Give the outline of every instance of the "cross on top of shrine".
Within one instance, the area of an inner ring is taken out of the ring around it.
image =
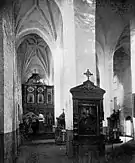
[[[90,76],[94,75],[89,71],[89,69],[87,69],[87,71],[83,74],[87,76],[87,77],[89,81]]]

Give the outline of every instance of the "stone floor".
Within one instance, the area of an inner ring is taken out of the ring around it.
[[[66,156],[66,147],[64,146],[58,146],[54,144],[54,140],[45,141],[41,140],[42,141],[39,140],[35,141],[34,141],[30,144],[24,145],[20,147],[20,153],[17,158],[16,163],[73,163],[73,161]],[[104,160],[100,159],[98,163],[135,163],[135,141],[129,141],[129,142],[122,144],[114,144],[113,147],[113,152],[112,149],[112,145],[110,145],[106,146],[106,160]]]
[[[27,145],[23,146],[20,148],[20,152],[19,156],[16,161],[16,163],[72,163],[72,161],[67,158],[66,154],[66,150],[65,146],[56,146],[56,145],[51,143],[47,144],[39,144],[38,143],[31,145]]]

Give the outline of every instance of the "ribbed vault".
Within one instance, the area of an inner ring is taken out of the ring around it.
[[[131,35],[130,30],[130,24],[128,24],[123,30],[123,31],[120,36],[117,43],[116,48],[116,50],[121,49],[119,48],[123,47],[126,54],[130,55],[130,43],[131,45],[130,38],[130,33]]]
[[[52,83],[53,81],[53,64],[51,52],[48,46],[44,40],[42,38],[35,34],[31,34],[26,36],[25,37],[25,38],[21,44],[20,45],[17,51],[19,62],[18,61],[21,73],[20,71],[22,78],[22,83],[26,82],[27,79],[31,76],[32,72],[36,69],[36,70],[40,75],[40,77],[44,79],[46,84]]]
[[[62,31],[63,29],[62,16],[59,8],[55,1],[49,0],[16,0],[14,4],[14,9],[15,25],[15,29],[17,38],[21,33],[22,33],[29,30],[37,29],[43,33],[50,42],[54,42],[58,40],[58,38],[61,42],[62,44]]]

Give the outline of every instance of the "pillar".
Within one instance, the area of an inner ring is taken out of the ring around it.
[[[112,112],[114,106],[113,103],[113,59],[112,55],[108,52],[105,52],[104,57],[103,55],[99,57],[99,65],[100,81],[100,87],[106,91],[106,93],[104,95],[104,101],[103,99],[104,105],[104,120],[103,125],[106,126],[107,126],[107,117],[109,117]]]
[[[4,62],[3,47],[3,35],[2,20],[2,11],[0,11],[0,162],[4,162]]]
[[[132,110],[133,124],[133,129],[134,139],[135,137],[135,83],[134,85],[135,81],[135,20],[132,20],[130,23],[130,42],[131,46],[130,44],[131,50],[131,70],[132,84],[132,106],[133,112]]]
[[[64,53],[64,77],[64,105],[66,117],[66,129],[68,130],[72,130],[73,128],[73,109],[71,96],[70,91],[70,89],[76,85],[76,62],[75,45],[75,28],[74,17],[74,13],[73,0],[66,0],[64,4],[63,5],[62,18],[63,16],[63,35]]]
[[[55,110],[54,108],[55,114],[54,112],[55,118],[55,125],[57,124],[56,120],[57,116],[58,118],[62,112],[61,94],[62,90],[61,83],[61,74],[63,70],[63,59],[62,54],[63,56],[62,49],[58,46],[51,52],[53,53],[54,67],[54,106]]]
[[[9,5],[4,8],[2,20],[3,43],[3,47],[4,67],[4,72],[3,70],[4,76],[4,95],[3,99],[4,103],[4,162],[8,163],[9,162],[13,163],[16,155],[17,148],[16,143],[16,105],[15,107],[16,100],[16,96],[15,89],[17,93],[17,91],[15,87],[17,81],[16,80],[16,75],[15,56],[15,41],[14,28],[13,13],[13,9],[11,5]]]
[[[65,0],[65,2],[63,4],[62,14],[63,20],[63,38],[64,54],[64,58],[63,56],[64,62],[64,68],[63,70],[64,74],[63,78],[64,86],[63,92],[64,100],[65,118],[66,122],[67,138],[67,150],[68,156],[71,156],[72,154],[72,148],[71,144],[72,140],[73,120],[73,108],[72,97],[70,93],[70,89],[76,85],[76,63],[75,44],[75,28],[74,15],[74,11],[73,0]]]

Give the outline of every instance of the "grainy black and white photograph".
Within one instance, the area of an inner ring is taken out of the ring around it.
[[[0,163],[135,163],[135,0],[1,0],[0,3]]]

